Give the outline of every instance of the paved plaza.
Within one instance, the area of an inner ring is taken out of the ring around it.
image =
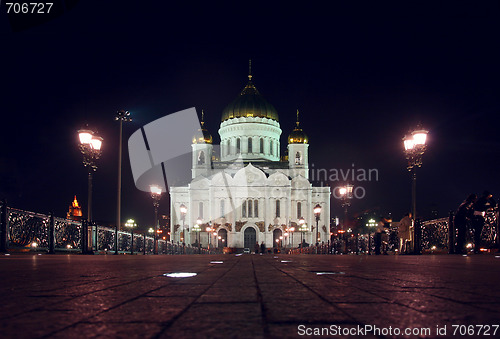
[[[493,255],[459,256],[366,256],[288,255],[204,255],[180,256],[104,255],[97,256],[12,254],[0,257],[1,286],[0,338],[91,338],[96,337],[119,338],[281,338],[308,337],[307,333],[340,334],[344,337],[397,337],[394,329],[430,329],[430,334],[411,335],[406,337],[436,337],[437,326],[441,329],[441,337],[455,337],[466,328],[455,325],[491,325],[489,338],[500,321],[500,258]],[[194,272],[196,276],[184,278],[172,278],[163,275],[171,272]],[[379,332],[353,332],[364,329],[378,329]],[[472,326],[477,337],[479,326]]]

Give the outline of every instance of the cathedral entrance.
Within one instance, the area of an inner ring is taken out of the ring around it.
[[[223,229],[220,229],[218,233],[218,248],[222,248],[227,247],[227,230]]]
[[[256,232],[254,228],[253,227],[249,227],[245,229],[244,234],[244,248],[248,248],[251,250],[255,247],[256,241]]]
[[[280,237],[282,237],[282,233],[281,229],[275,229],[273,232],[273,247],[280,247],[282,245],[281,242]]]

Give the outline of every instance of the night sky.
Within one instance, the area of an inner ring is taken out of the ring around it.
[[[429,146],[417,175],[418,209],[421,216],[427,216],[433,208],[443,217],[470,193],[489,189],[497,199],[500,194],[499,170],[500,50],[500,6],[498,1],[456,2],[399,2],[395,4],[375,2],[333,2],[327,7],[319,3],[294,5],[290,2],[262,5],[251,2],[219,7],[214,3],[179,5],[155,1],[79,1],[57,18],[33,27],[14,31],[2,5],[0,16],[1,66],[0,198],[6,197],[10,206],[43,213],[54,211],[57,216],[64,216],[74,195],[86,207],[87,189],[86,171],[81,162],[76,131],[87,123],[98,130],[104,141],[102,158],[94,178],[94,218],[104,223],[114,223],[116,210],[116,188],[118,128],[113,116],[118,109],[129,110],[134,120],[124,126],[124,146],[133,132],[148,122],[189,107],[205,110],[206,125],[217,144],[221,110],[239,94],[247,82],[248,60],[252,59],[253,80],[260,93],[277,108],[282,129],[281,152],[286,150],[286,138],[294,126],[296,109],[301,111],[301,124],[310,139],[310,163],[325,169],[376,168],[379,172],[379,181],[356,183],[366,188],[366,198],[354,201],[350,210],[353,216],[368,210],[381,216],[391,212],[397,221],[410,207],[411,189],[401,137],[420,121],[429,131]],[[153,224],[153,207],[149,195],[135,189],[126,150],[123,159],[122,219],[135,218],[139,225]],[[160,212],[168,215],[169,203],[167,195],[161,200]],[[342,214],[339,202],[332,198],[332,215]]]

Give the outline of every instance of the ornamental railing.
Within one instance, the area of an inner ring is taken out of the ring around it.
[[[450,233],[450,219],[453,220],[453,215],[449,217],[423,221],[419,221],[418,234],[413,233],[413,242],[410,251],[412,253],[435,253],[439,252],[454,253],[454,249],[457,237],[457,231],[453,226]],[[362,254],[375,253],[375,244],[374,233],[366,234],[357,234],[354,232],[346,232],[343,234],[339,234],[328,241],[317,246],[309,246],[302,248],[283,249],[283,252],[293,254]],[[499,247],[498,230],[498,208],[486,213],[485,218],[485,223],[481,235],[481,243],[479,247],[486,251]],[[397,227],[389,227],[385,233],[383,239],[383,243],[381,252],[395,253],[398,248],[399,240],[397,232]],[[474,231],[470,222],[467,226],[466,239],[467,247],[472,250],[474,242]],[[450,243],[450,234],[454,237]]]
[[[82,250],[82,222],[75,221],[43,214],[18,209],[6,206],[4,202],[0,202],[0,252],[5,252],[9,250],[32,251],[47,251],[53,246],[54,251],[74,252]],[[123,231],[118,231],[118,253],[129,253],[154,254],[154,237],[142,234]],[[115,228],[96,225],[88,225],[88,250],[100,253],[106,253],[115,252]],[[185,246],[166,241],[158,238],[158,254],[214,254],[221,253],[221,249],[215,248],[209,249],[190,246]],[[54,241],[51,245],[51,219],[53,219],[54,227]]]

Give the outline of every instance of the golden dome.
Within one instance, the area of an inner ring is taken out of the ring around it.
[[[251,63],[248,77],[249,81],[238,97],[229,104],[223,111],[221,120],[222,122],[229,119],[243,117],[258,117],[271,119],[279,122],[277,112],[273,105],[263,98],[252,82],[251,67]]]
[[[296,125],[295,129],[291,132],[288,138],[288,143],[291,144],[307,144],[308,142],[308,138],[307,136],[299,126],[300,122],[299,121],[299,112],[297,109],[297,118]]]
[[[204,143],[207,144],[211,144],[213,143],[213,139],[212,136],[204,126],[204,111],[202,110],[201,129],[198,130],[201,131],[203,136],[198,138],[194,137],[192,143],[193,141],[193,144],[200,144]]]

